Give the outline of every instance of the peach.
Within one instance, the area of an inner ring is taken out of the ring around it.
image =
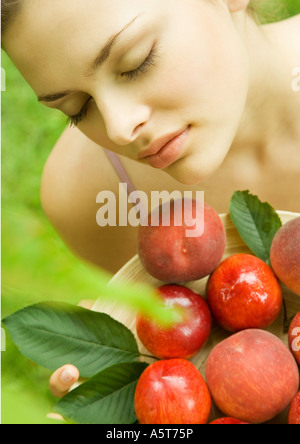
[[[276,417],[287,407],[297,393],[299,385],[299,374],[297,365],[290,351],[278,337],[266,331],[258,329],[248,329],[234,334],[221,342],[212,350],[207,360],[206,369],[206,380],[213,399],[218,408],[227,416],[236,418],[249,423],[263,423]]]
[[[300,296],[300,217],[298,217],[288,222],[279,229],[274,238],[271,246],[270,255],[271,264],[274,271],[278,278],[291,290]]]
[[[218,266],[222,259],[225,250],[226,240],[225,230],[222,221],[214,209],[208,205],[192,200],[192,211],[186,211],[185,202],[183,198],[180,206],[177,201],[170,202],[170,222],[167,227],[162,216],[169,203],[162,205],[148,216],[148,225],[141,225],[138,234],[138,254],[143,265],[150,275],[161,281],[171,283],[180,283],[192,281],[206,277]],[[199,207],[204,218],[203,231],[197,229],[201,226]],[[153,225],[152,220],[157,216],[157,226]],[[196,232],[191,235],[192,230]]]

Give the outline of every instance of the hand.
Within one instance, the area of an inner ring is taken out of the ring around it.
[[[70,390],[73,385],[78,381],[79,377],[79,371],[75,366],[71,365],[65,365],[58,369],[51,375],[49,383],[49,387],[52,394],[56,397],[61,398],[67,394]]]

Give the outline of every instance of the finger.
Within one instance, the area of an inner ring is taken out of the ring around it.
[[[77,382],[79,378],[79,371],[75,366],[71,365],[65,365],[57,370],[52,374],[49,382],[49,386],[51,393],[55,396],[60,398],[66,395],[69,391],[73,384]]]
[[[46,418],[65,422],[64,418],[60,415],[56,413],[51,412],[46,415]]]

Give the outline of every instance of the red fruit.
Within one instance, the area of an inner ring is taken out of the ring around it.
[[[288,419],[288,424],[296,425],[297,423],[299,426],[300,422],[300,393],[299,391],[292,401],[289,408]]]
[[[136,389],[134,402],[136,415],[140,424],[207,424],[211,409],[211,397],[207,386],[201,374],[198,370],[190,361],[182,359],[171,359],[156,362],[148,367],[142,374],[138,382]]]
[[[206,380],[212,396],[218,408],[227,416],[234,417],[249,423],[262,423],[274,418],[287,407],[297,392],[299,385],[299,374],[297,364],[289,350],[278,337],[264,330],[250,329],[232,335],[217,345],[209,355],[206,366]]]
[[[279,279],[291,290],[300,296],[300,217],[298,217],[288,222],[279,229],[273,240],[270,252],[270,257],[272,268]]]
[[[213,421],[208,424],[250,424],[245,422],[244,422],[238,419],[229,417],[223,417],[225,418],[220,418]]]
[[[289,347],[297,362],[300,367],[300,310],[295,316],[292,321],[289,327],[288,336]]]
[[[173,358],[189,358],[195,355],[202,347],[208,339],[211,331],[211,316],[210,311],[206,302],[200,295],[185,287],[177,285],[166,285],[159,288],[157,288],[167,307],[175,307],[182,308],[184,319],[168,328],[157,324],[154,320],[138,315],[136,321],[136,327],[137,333],[141,341],[150,353],[157,357],[162,359]]]
[[[192,200],[192,211],[184,210],[187,199],[176,200],[176,206],[173,200],[170,206],[170,226],[164,226],[163,215],[169,203],[162,205],[148,216],[148,226],[140,226],[138,237],[138,253],[141,261],[148,273],[161,281],[173,283],[181,283],[203,278],[211,273],[221,261],[225,250],[226,238],[225,230],[222,222],[215,210],[206,204]],[[154,215],[159,215],[158,226],[151,226]],[[202,217],[204,211],[204,229],[203,233],[197,231],[198,227],[202,226]],[[190,233],[194,228],[199,234],[194,237],[190,237]],[[198,207],[200,216],[196,215]],[[177,221],[183,220],[181,224]]]
[[[210,277],[207,287],[207,301],[214,317],[219,324],[229,331],[237,331],[249,328],[264,328],[272,324],[278,316],[280,312],[282,304],[282,290],[279,282],[272,270],[265,262],[254,256],[247,254],[236,254],[223,261]]]

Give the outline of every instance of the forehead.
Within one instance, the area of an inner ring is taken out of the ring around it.
[[[101,46],[105,44],[110,36],[118,32],[131,20],[146,9],[148,4],[155,4],[158,0],[53,0],[44,2],[40,0],[25,0],[23,11],[8,30],[4,42],[6,51],[29,84],[37,91],[43,84],[51,82],[51,87],[60,89],[64,86],[61,83],[62,74],[72,73],[75,77],[76,73],[82,72],[82,67],[91,62],[91,54],[95,55]],[[55,78],[59,84],[55,85]]]

